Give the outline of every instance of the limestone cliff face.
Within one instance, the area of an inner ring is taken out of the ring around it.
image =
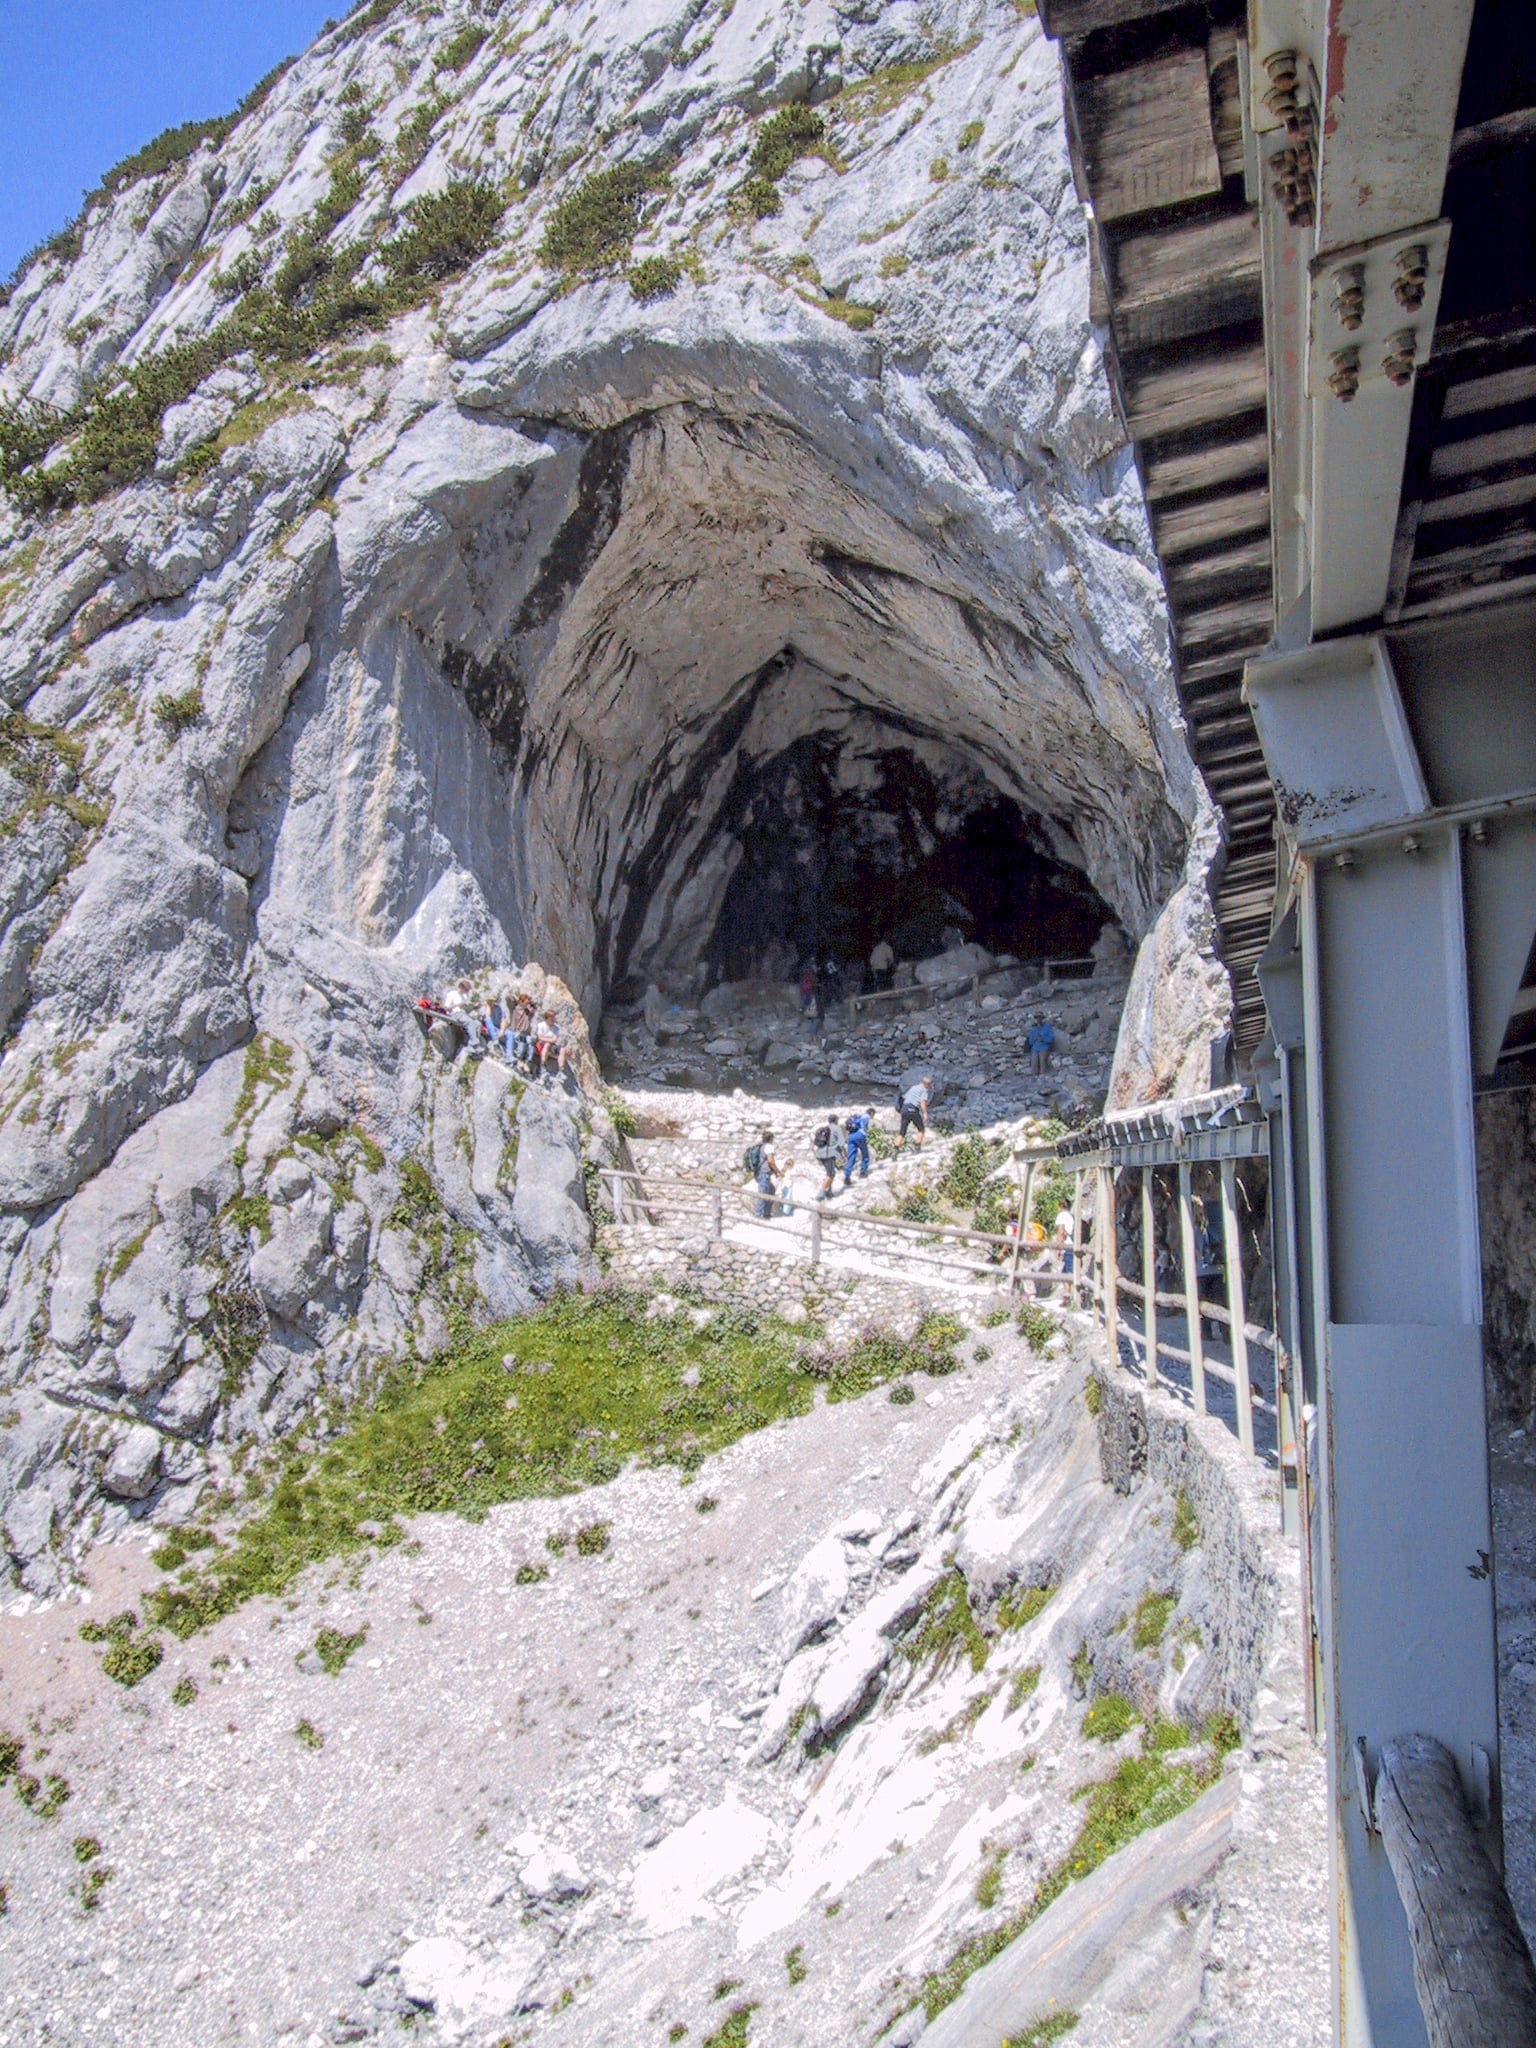
[[[405,1000],[452,972],[538,960],[594,1018],[612,981],[698,952],[740,854],[723,819],[734,776],[810,734],[923,749],[1021,803],[1183,993],[1144,1003],[1135,1052],[1148,1086],[1192,1085],[1225,995],[1205,948],[1212,813],[1182,740],[1142,506],[1086,317],[1085,236],[1067,165],[1053,51],[1011,4],[603,4],[587,9],[368,1],[326,34],[217,139],[99,198],[64,251],[31,262],[0,309],[0,624],[0,798],[8,823],[0,877],[0,1348],[18,1422],[0,1437],[0,1500],[12,1557],[45,1583],[49,1548],[136,1424],[153,1485],[195,1484],[231,1437],[278,1428],[383,1353],[430,1346],[450,1317],[512,1307],[553,1270],[480,1151],[510,1145],[511,1114],[431,1067]],[[577,1136],[549,1129],[527,1152],[576,1188]],[[817,109],[794,133],[767,124],[788,105]]]

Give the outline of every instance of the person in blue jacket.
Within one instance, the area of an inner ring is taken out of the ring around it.
[[[868,1134],[874,1113],[872,1109],[860,1113],[854,1113],[848,1118],[846,1127],[847,1141],[844,1188],[851,1185],[855,1164],[858,1163],[860,1178],[868,1177],[870,1161]]]
[[[1037,1013],[1026,1036],[1026,1049],[1030,1056],[1032,1071],[1041,1076],[1048,1070],[1056,1036],[1053,1026],[1042,1013]]]

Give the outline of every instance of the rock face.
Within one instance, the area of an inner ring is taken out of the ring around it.
[[[21,1421],[0,1440],[0,1501],[12,1563],[40,1587],[128,1428],[161,1435],[159,1491],[198,1487],[240,1436],[286,1429],[316,1396],[580,1269],[579,1140],[539,1108],[510,1186],[498,1167],[518,1106],[437,1065],[407,1006],[449,976],[536,960],[552,973],[589,1098],[598,1084],[580,1028],[613,984],[703,956],[740,857],[738,782],[808,737],[840,759],[916,750],[938,780],[1012,801],[1053,859],[1081,873],[1176,999],[1145,1004],[1135,1071],[1167,1087],[1219,1022],[1225,992],[1203,949],[1212,815],[1181,735],[1139,490],[1086,320],[1086,237],[1067,168],[1053,53],[1010,4],[915,7],[600,6],[580,33],[530,4],[420,13],[374,0],[316,43],[219,141],[94,203],[69,254],[31,261],[0,314],[0,696],[0,806],[9,836],[0,870],[0,1353]],[[823,111],[822,151],[762,172],[770,110],[810,99]],[[589,253],[552,268],[546,236],[586,194]],[[640,165],[643,198],[583,180]]]

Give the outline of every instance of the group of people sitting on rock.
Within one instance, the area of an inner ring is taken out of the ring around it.
[[[558,1078],[565,1077],[569,1050],[562,1038],[555,1017],[549,1008],[538,1014],[532,997],[523,993],[508,1001],[491,997],[476,1003],[471,982],[465,977],[449,987],[438,1002],[429,997],[418,998],[416,1010],[428,1019],[448,1024],[474,1057],[493,1053],[516,1072],[529,1078],[553,1073]]]
[[[870,1168],[869,1134],[874,1125],[876,1112],[873,1107],[841,1117],[834,1113],[813,1135],[812,1150],[824,1179],[815,1199],[822,1202],[835,1194],[838,1172],[842,1172],[844,1190],[850,1187],[855,1173],[867,1179]],[[773,1151],[774,1133],[766,1128],[744,1154],[743,1165],[757,1192],[755,1214],[760,1220],[794,1213],[793,1158],[777,1159]],[[901,1121],[895,1149],[904,1150],[910,1131],[915,1148],[920,1150],[927,1132],[927,1110],[932,1088],[931,1076],[924,1076],[910,1087],[898,1091],[894,1107]]]

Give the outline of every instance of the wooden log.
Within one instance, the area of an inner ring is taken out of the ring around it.
[[[1261,263],[1257,213],[1244,209],[1193,224],[1185,223],[1105,242],[1112,266],[1112,305],[1115,336],[1123,350],[1132,351],[1243,324],[1261,314]]]
[[[1166,561],[1175,556],[1256,531],[1268,532],[1270,516],[1270,494],[1266,483],[1236,491],[1216,499],[1171,507],[1155,519],[1155,535],[1160,555]]]
[[[1416,1988],[1431,2048],[1536,2048],[1536,1971],[1505,1888],[1480,1841],[1463,1799],[1454,1759],[1444,1746],[1428,1736],[1407,1734],[1382,1746],[1374,1802],[1377,1825],[1408,1921]]]
[[[1167,352],[1168,360],[1151,362],[1126,373],[1127,426],[1137,440],[1211,425],[1265,407],[1267,390],[1265,353],[1261,338],[1226,349],[1210,346],[1198,351]]]

